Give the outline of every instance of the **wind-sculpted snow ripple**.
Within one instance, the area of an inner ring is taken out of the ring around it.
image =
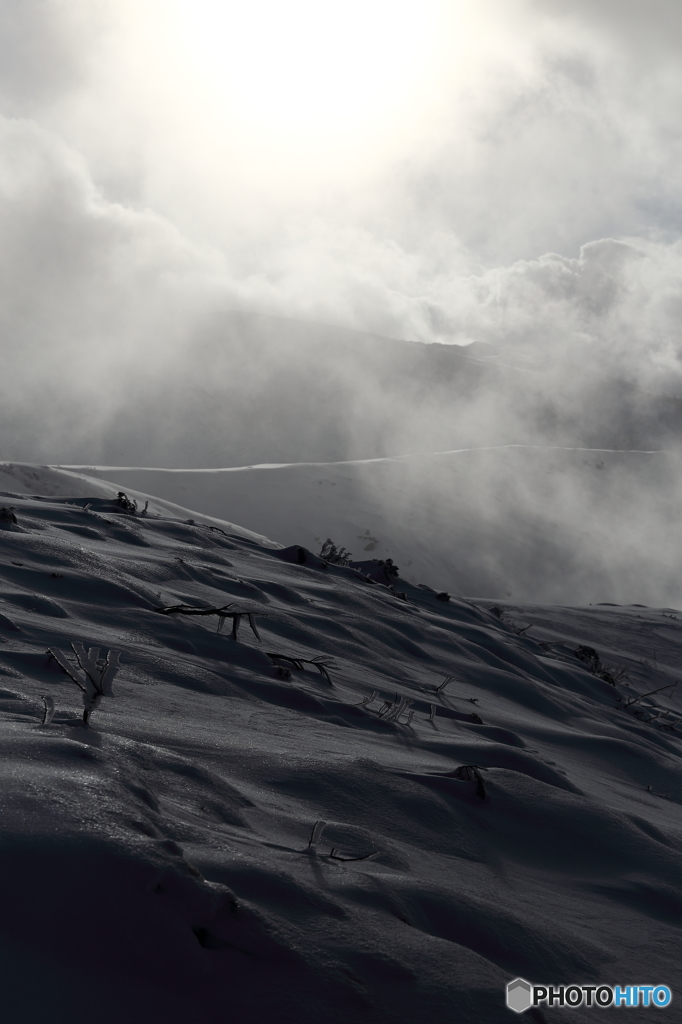
[[[678,959],[682,816],[682,731],[673,689],[682,650],[682,631],[669,629],[671,610],[489,608],[411,584],[389,587],[294,548],[282,553],[220,521],[199,525],[188,510],[139,514],[110,498],[49,500],[9,496],[23,531],[4,531],[0,563],[0,768],[3,814],[0,832],[0,947],[4,1006],[13,1024],[86,1024],[96,1004],[100,1024],[240,1020],[255,1024],[327,1024],[505,1023],[504,988],[513,973],[538,982],[593,983],[661,978],[674,989],[682,984]],[[109,651],[120,658],[119,673],[84,725],[78,651],[98,676]],[[624,668],[614,686],[574,654],[581,645],[600,651],[600,626],[608,637],[607,660]],[[221,612],[246,615],[240,631],[218,630]],[[557,1023],[566,1024],[568,1010],[554,1008]]]

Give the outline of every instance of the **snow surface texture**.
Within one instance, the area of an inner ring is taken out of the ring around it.
[[[71,496],[79,494],[110,498],[115,497],[121,489],[120,485],[101,481],[95,478],[61,469],[55,470],[50,467],[0,462],[0,492],[4,488],[20,494],[33,494],[41,496]],[[196,522],[220,527],[244,538],[258,542],[267,547],[277,548],[283,546],[258,534],[229,522],[186,509],[166,500],[132,489],[130,493],[132,499],[139,501],[141,508],[147,500],[149,513],[184,517],[191,515]]]
[[[398,580],[393,591],[349,567],[329,565],[299,547],[281,550],[153,509],[143,517],[94,492],[86,499],[1,495],[0,731],[2,738],[2,1018],[15,1024],[180,1024],[358,1022],[501,1024],[511,1018],[504,1004],[504,985],[518,974],[535,983],[666,984],[682,992],[679,945],[682,910],[681,728],[670,688],[640,701],[636,696],[674,683],[681,652],[680,618],[676,611],[639,608],[497,608],[453,598]],[[77,668],[72,643],[120,654],[120,672],[84,728],[82,693],[47,650],[56,649]],[[172,606],[246,614],[236,640],[216,615],[160,614]],[[596,1011],[555,1008],[523,1019],[563,1022],[592,1019]],[[675,1001],[660,1019],[681,1019]]]
[[[88,475],[113,481],[252,528],[286,545],[298,542],[317,552],[328,536],[360,558],[392,558],[406,579],[471,596],[566,604],[606,601],[682,606],[682,568],[679,508],[682,501],[682,473],[679,453],[544,448],[513,446],[335,463],[307,463],[219,470],[184,470],[75,467]],[[79,493],[88,494],[86,479]]]

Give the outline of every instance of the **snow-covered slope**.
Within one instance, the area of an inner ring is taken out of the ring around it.
[[[348,568],[326,565],[300,549],[274,550],[247,538],[161,513],[134,515],[94,490],[86,500],[4,494],[0,538],[0,742],[2,746],[1,918],[3,1019],[15,1024],[167,1024],[358,1023],[500,1024],[510,1019],[503,988],[518,974],[537,984],[666,984],[680,992],[679,929],[682,924],[682,746],[677,706],[667,689],[644,701],[636,696],[674,683],[682,648],[678,612],[638,608],[489,608],[404,582],[400,595]],[[79,679],[72,643],[120,653],[120,673],[84,728],[81,692],[47,652],[51,647]],[[160,614],[159,609],[180,605],[254,614],[252,632],[246,617],[235,640],[215,615]],[[595,1010],[556,1008],[526,1015],[536,1021],[592,1020]],[[44,698],[54,701],[57,713],[43,726]],[[675,1001],[660,1019],[679,1020]],[[329,678],[314,665],[325,658]]]
[[[679,453],[537,448],[513,445],[397,458],[321,464],[307,463],[214,470],[178,470],[107,467],[70,469],[159,496],[191,509],[244,525],[284,544],[299,543],[318,551],[327,537],[351,551],[356,558],[393,558],[405,579],[472,596],[561,603],[611,602],[682,605],[682,538],[679,510],[682,499],[682,466]]]
[[[18,463],[0,462],[0,493],[4,490],[13,493],[63,497],[89,495],[110,499],[116,498],[121,489],[121,485],[64,469]],[[206,525],[214,525],[232,533],[257,542],[267,547],[277,548],[283,545],[228,521],[185,508],[172,502],[129,487],[128,491],[130,499],[138,502],[141,510],[147,504],[149,512],[184,519],[191,518]]]

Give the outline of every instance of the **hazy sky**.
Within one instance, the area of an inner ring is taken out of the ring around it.
[[[0,0],[0,459],[196,466],[347,458],[521,442],[600,447],[678,447],[680,438],[682,381],[682,2],[676,0],[182,0]],[[545,571],[578,594],[598,561],[609,569],[599,584],[601,599],[635,599],[639,565],[655,565],[641,593],[665,595],[666,538],[677,536],[682,486],[674,472],[649,478],[626,467],[610,476],[576,458],[559,474],[531,455],[508,477],[477,455],[471,475],[457,486],[507,551],[517,584],[540,571],[519,538],[525,529],[560,552]],[[421,342],[490,342],[502,368],[484,368],[479,390],[444,372],[441,350],[395,346],[395,356],[339,327]],[[418,471],[402,498],[377,490],[372,499],[399,520],[413,498],[448,514],[455,499],[435,468],[425,485]],[[234,309],[274,314],[285,320],[230,316]],[[472,534],[471,543],[493,562],[492,549]],[[300,319],[336,325],[330,329],[300,327]]]
[[[676,0],[348,0],[343,4],[311,0],[0,0],[0,261],[0,313],[7,402],[15,401],[29,379],[64,381],[66,367],[98,389],[113,371],[190,343],[195,322],[210,309],[239,307],[309,318],[412,340],[493,341],[540,361],[579,353],[640,378],[677,367],[682,296],[682,122],[682,5]]]

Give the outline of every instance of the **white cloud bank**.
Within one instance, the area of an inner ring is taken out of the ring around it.
[[[594,376],[620,376],[650,388],[673,391],[678,387],[682,267],[679,104],[682,79],[675,56],[682,18],[678,4],[653,3],[643,23],[638,5],[594,5],[551,2],[459,4],[428,3],[408,77],[413,86],[393,110],[385,97],[354,125],[338,115],[338,132],[314,119],[284,129],[266,120],[268,89],[262,90],[260,114],[245,101],[215,54],[201,73],[196,52],[177,33],[183,4],[7,0],[0,18],[0,177],[2,393],[4,422],[40,402],[44,418],[22,437],[21,456],[31,459],[39,432],[61,428],[70,439],[69,459],[78,460],[77,438],[91,435],[94,420],[115,416],[121,393],[140,373],[174,380],[212,310],[245,309],[314,320],[414,341],[492,342],[501,360],[539,370],[564,389],[566,369],[581,364]],[[381,64],[392,74],[419,7],[406,3],[392,8]],[[197,8],[203,38],[239,25],[228,20],[232,6],[207,3]],[[354,77],[367,82],[368,46],[352,51],[352,24],[344,26],[350,98]],[[308,31],[312,73],[323,75],[323,22]],[[366,31],[380,33],[385,10],[378,1],[369,12]],[[273,27],[264,16],[262,44],[273,53]],[[332,80],[323,85],[342,108],[343,90]],[[359,11],[327,6],[339,18],[359,18]],[[292,54],[304,67],[297,81],[305,82],[305,46]],[[303,18],[308,10],[301,0],[292,16]]]
[[[679,448],[681,379],[682,243],[680,4],[624,3],[540,0],[323,4],[292,0],[290,22],[270,16],[274,0],[254,0],[240,29],[242,4],[145,0],[6,0],[0,11],[0,425],[5,460],[183,466],[350,458],[511,443]],[[492,537],[510,538],[509,572],[485,542],[474,546],[515,592],[531,592],[537,576],[533,544],[557,547],[547,594],[578,593],[599,559],[606,567],[589,593],[631,595],[642,566],[653,566],[641,593],[669,595],[661,538],[674,537],[681,494],[676,475],[628,468],[588,472],[577,459],[559,473],[518,459],[507,472],[472,455],[464,502]],[[297,319],[420,342],[478,343],[458,391],[437,348],[433,360],[331,328],[305,328]],[[455,498],[425,463],[389,500],[396,522],[428,492],[428,505],[446,516]],[[235,309],[270,314],[283,320],[229,318]]]

